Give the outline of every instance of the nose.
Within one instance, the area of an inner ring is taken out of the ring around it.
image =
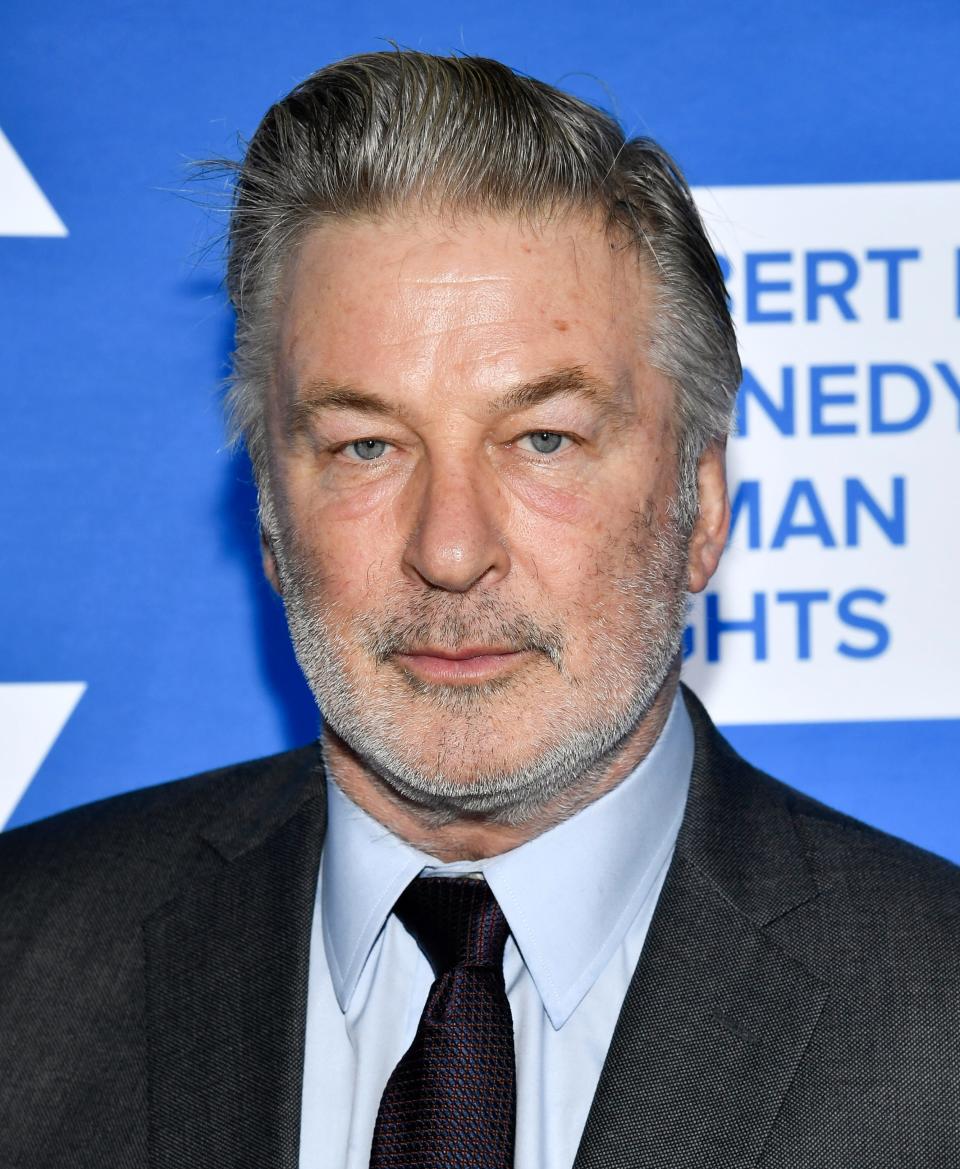
[[[509,572],[510,562],[500,520],[501,499],[492,471],[481,467],[469,467],[454,456],[441,465],[424,466],[419,489],[412,503],[411,534],[405,546],[403,568],[407,575],[434,588],[462,594],[479,584],[494,584]]]

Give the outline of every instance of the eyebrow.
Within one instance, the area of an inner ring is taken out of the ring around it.
[[[515,412],[535,406],[558,397],[580,397],[613,412],[622,412],[622,406],[618,400],[620,396],[612,387],[602,380],[587,373],[581,365],[558,369],[532,381],[523,383],[509,390],[491,403],[489,409],[492,414]]]
[[[488,404],[487,413],[491,416],[521,411],[559,397],[578,397],[598,405],[606,413],[622,417],[629,412],[620,401],[621,394],[604,381],[586,372],[582,366],[569,366],[552,371],[538,378],[514,386]],[[406,412],[401,404],[392,403],[374,392],[325,379],[316,379],[307,383],[299,399],[291,406],[289,422],[290,433],[296,434],[306,430],[314,414],[328,410],[361,413],[369,416],[405,418]]]
[[[372,391],[363,391],[350,386],[325,379],[316,379],[307,383],[299,399],[291,405],[288,425],[290,433],[294,435],[301,433],[309,428],[310,421],[316,413],[326,410],[338,410],[383,417],[402,417],[404,413],[401,407],[393,405]]]

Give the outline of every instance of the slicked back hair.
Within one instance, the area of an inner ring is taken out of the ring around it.
[[[320,69],[268,110],[239,164],[230,224],[227,288],[236,313],[236,342],[228,408],[233,437],[245,440],[262,494],[269,493],[265,400],[275,362],[277,290],[289,257],[307,231],[329,220],[385,215],[412,209],[541,217],[573,210],[592,214],[633,244],[655,293],[647,359],[676,385],[675,424],[679,456],[676,518],[689,529],[697,515],[697,464],[706,445],[727,435],[741,367],[721,272],[684,178],[674,160],[650,138],[627,138],[618,123],[603,111],[545,83],[518,74],[498,61],[466,56],[441,57],[412,51],[387,51],[351,57]]]

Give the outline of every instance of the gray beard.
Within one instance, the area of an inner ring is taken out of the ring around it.
[[[618,614],[643,632],[641,651],[626,658],[623,644],[604,634],[607,624],[601,621],[595,634],[596,654],[603,662],[586,711],[543,712],[542,723],[550,742],[529,763],[507,770],[477,759],[468,784],[444,769],[444,756],[474,754],[489,719],[489,698],[517,683],[510,676],[471,686],[434,685],[404,674],[409,689],[450,717],[451,725],[431,767],[411,760],[397,731],[411,716],[395,693],[360,693],[345,668],[349,648],[360,644],[381,669],[391,669],[391,655],[417,645],[497,644],[541,654],[564,676],[564,635],[560,626],[541,626],[525,615],[506,615],[500,602],[488,595],[466,601],[457,594],[425,593],[398,616],[354,618],[338,633],[335,623],[337,605],[317,603],[316,578],[306,569],[300,556],[290,554],[281,539],[273,539],[288,622],[296,656],[326,723],[395,796],[415,804],[437,826],[468,816],[495,823],[519,826],[550,806],[552,819],[563,819],[583,804],[583,793],[650,710],[678,656],[686,617],[685,581],[688,537],[671,521],[647,535],[645,553],[633,578],[612,583]],[[571,677],[571,695],[583,683]]]

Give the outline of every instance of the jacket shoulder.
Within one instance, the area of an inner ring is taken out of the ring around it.
[[[888,904],[903,899],[911,900],[919,896],[933,902],[941,901],[960,912],[960,867],[950,860],[822,802],[740,760],[741,765],[751,773],[753,783],[765,786],[771,797],[788,808],[808,859],[816,871],[819,882],[834,885],[841,881],[852,896],[881,898]]]
[[[848,921],[872,936],[927,936],[941,941],[950,937],[960,958],[960,868],[955,863],[826,804],[769,775],[742,758],[713,725],[697,698],[684,690],[698,745],[693,777],[702,797],[689,825],[696,853],[717,873],[742,865],[744,873],[771,884],[795,877],[799,868],[805,871],[828,903],[846,906]]]
[[[881,949],[897,953],[896,962],[932,970],[932,963],[949,962],[960,977],[960,868],[951,861],[785,787],[796,827],[819,886],[845,905],[853,918]]]
[[[301,748],[228,766],[99,800],[0,834],[0,907],[7,913],[32,906],[38,910],[46,895],[59,900],[66,894],[123,892],[128,897],[139,887],[148,901],[161,901],[176,881],[191,869],[207,838],[215,840],[265,831],[282,816],[288,805],[321,774],[321,758],[318,743]]]

